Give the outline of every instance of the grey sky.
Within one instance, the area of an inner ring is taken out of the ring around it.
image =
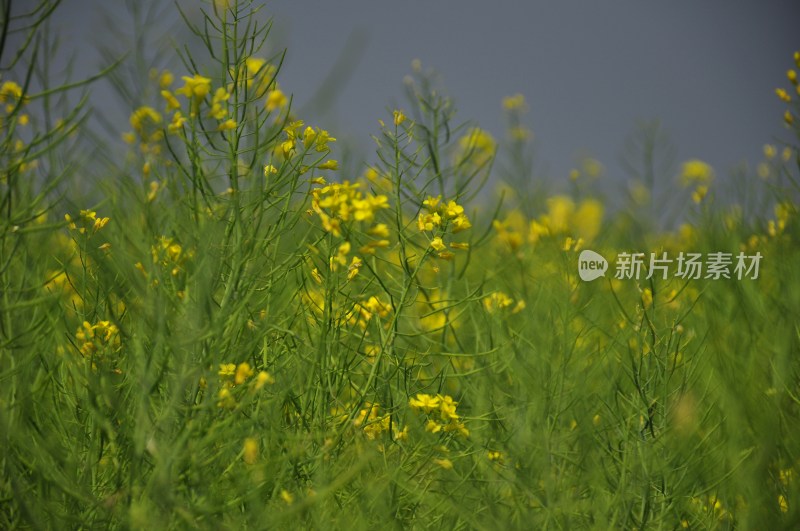
[[[288,56],[280,80],[301,107],[314,95],[354,32],[366,33],[366,45],[332,112],[317,118],[339,136],[361,143],[363,155],[369,156],[378,118],[386,118],[385,108],[403,103],[402,80],[414,58],[439,71],[449,92],[455,97],[461,120],[474,120],[497,136],[502,136],[501,98],[519,92],[525,95],[531,108],[527,123],[535,132],[539,157],[554,179],[564,178],[578,153],[588,153],[607,165],[611,178],[619,175],[618,157],[626,138],[638,120],[660,119],[677,147],[678,161],[693,157],[708,160],[721,174],[746,158],[753,166],[761,157],[761,146],[777,137],[787,137],[781,118],[784,107],[774,95],[774,87],[786,85],[785,72],[791,65],[793,51],[800,48],[797,30],[800,3],[795,0],[776,0],[768,2],[712,0],[659,2],[636,0],[482,1],[270,0],[265,10],[275,18],[276,44],[288,46]],[[124,14],[124,0],[63,0],[59,23],[73,37],[69,44],[81,47],[86,40],[114,39],[114,29],[100,24],[94,10],[96,5]],[[196,1],[178,0],[182,6],[198,5]]]

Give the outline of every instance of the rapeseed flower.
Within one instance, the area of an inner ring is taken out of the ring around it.
[[[468,161],[473,165],[479,167],[484,166],[494,157],[496,149],[496,143],[492,136],[487,132],[479,128],[470,128],[466,134],[459,139],[458,144],[457,163],[461,164]]]
[[[698,159],[691,159],[683,164],[680,176],[680,181],[683,186],[688,186],[693,184],[702,185],[708,185],[714,178],[714,172],[710,165]]]
[[[417,409],[429,413],[434,410],[439,408],[441,401],[441,397],[438,395],[434,396],[427,394],[418,393],[415,398],[409,399],[409,404],[413,409]]]
[[[255,438],[249,437],[244,440],[242,453],[244,462],[249,465],[252,465],[256,463],[258,459],[259,450],[258,443]]]
[[[528,109],[526,101],[524,95],[519,93],[503,98],[502,103],[503,108],[508,111],[521,112],[526,112]]]
[[[255,373],[248,362],[241,362],[236,368],[234,376],[234,383],[237,385],[241,385],[250,377]]]
[[[269,91],[266,98],[265,107],[269,112],[282,109],[288,105],[288,98],[280,89],[276,88],[276,89]]]
[[[184,83],[183,87],[179,88],[175,92],[183,95],[192,101],[195,105],[204,99],[211,92],[211,79],[196,74],[192,76],[182,76]]]

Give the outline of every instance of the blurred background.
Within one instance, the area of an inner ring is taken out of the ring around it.
[[[404,104],[403,80],[417,58],[424,69],[435,69],[457,104],[459,120],[473,121],[500,139],[505,134],[501,99],[517,93],[524,94],[530,110],[524,124],[533,131],[536,150],[535,176],[559,183],[587,156],[601,161],[608,184],[625,182],[624,156],[626,145],[642,123],[659,120],[676,166],[689,157],[710,162],[722,183],[731,169],[755,166],[763,158],[762,145],[788,135],[782,126],[783,105],[773,91],[786,83],[785,74],[800,43],[796,27],[800,6],[796,0],[775,0],[768,2],[666,2],[565,0],[560,2],[504,1],[489,3],[477,0],[380,2],[365,0],[271,0],[265,3],[263,20],[273,17],[274,25],[268,47],[271,53],[288,48],[279,80],[302,117],[329,130],[359,158],[369,159],[375,145],[369,137],[378,131],[377,121]],[[57,13],[54,31],[63,38],[54,65],[71,68],[73,78],[86,77],[108,63],[111,57],[135,49],[134,33],[140,29],[162,39],[162,49],[147,49],[135,60],[184,71],[170,47],[186,41],[188,33],[172,1],[64,0]],[[115,109],[115,93],[106,79],[93,86],[93,102],[104,109],[109,129],[125,130],[129,109]],[[188,19],[199,20],[199,9],[211,7],[209,2],[178,0]]]

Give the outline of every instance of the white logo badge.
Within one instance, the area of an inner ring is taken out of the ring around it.
[[[583,281],[592,281],[604,275],[608,268],[608,261],[602,256],[596,252],[591,250],[583,250],[579,256],[578,272],[580,277]]]

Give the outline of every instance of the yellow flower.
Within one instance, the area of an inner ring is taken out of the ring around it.
[[[15,81],[5,81],[0,88],[0,102],[15,104],[22,98],[23,94],[22,88]]]
[[[790,96],[785,89],[781,88],[777,88],[776,90],[775,88],[776,95],[783,101],[787,103],[791,103],[791,98]]]
[[[402,111],[398,110],[394,110],[393,113],[393,121],[395,126],[398,126],[403,123],[406,119],[406,117]]]
[[[437,251],[441,251],[445,249],[446,247],[441,237],[435,237],[431,242],[431,244],[430,244],[433,249]]]
[[[142,141],[146,143],[158,139],[160,131],[158,129],[162,121],[162,115],[149,106],[142,106],[135,110],[130,117],[130,123],[134,130]]]
[[[318,166],[319,169],[328,170],[337,170],[338,168],[338,161],[336,160],[327,160]]]
[[[219,124],[218,129],[220,131],[226,131],[235,129],[237,127],[237,123],[234,119],[229,119]]]
[[[781,495],[778,496],[778,504],[779,508],[782,513],[787,513],[789,509],[787,500],[785,496],[781,494]]]
[[[573,225],[576,234],[587,241],[592,241],[599,233],[604,212],[604,208],[602,203],[595,199],[586,199],[580,203],[573,216]]]
[[[523,142],[527,141],[531,139],[533,135],[532,131],[527,128],[523,126],[515,126],[508,129],[508,136],[513,140],[519,142]]]
[[[244,440],[243,449],[243,459],[246,464],[251,465],[257,462],[259,450],[258,443],[253,437],[249,437]]]
[[[164,89],[170,86],[174,80],[174,76],[169,70],[165,70],[161,72],[159,79],[159,86]]]
[[[231,363],[227,364],[220,364],[219,368],[218,375],[223,378],[229,377],[234,375],[236,371],[236,364]]]
[[[173,116],[169,125],[168,124],[168,129],[169,133],[174,134],[181,130],[186,122],[186,118],[182,115],[180,111],[176,111]]]
[[[423,201],[423,205],[427,207],[431,210],[435,210],[439,204],[443,196],[439,195],[436,197],[428,196],[428,198]]]
[[[438,409],[442,399],[438,396],[432,396],[428,394],[422,394],[418,393],[415,398],[411,398],[409,401],[409,405],[414,409],[422,410],[426,413],[429,413],[435,409]]]
[[[314,137],[315,149],[318,152],[324,152],[330,150],[328,143],[336,142],[337,138],[330,136],[327,130],[317,129]]]
[[[433,459],[433,462],[437,465],[446,470],[450,470],[453,468],[453,464],[450,460],[446,458],[442,459]]]
[[[704,185],[710,183],[714,177],[714,172],[710,165],[697,159],[691,159],[683,164],[680,176],[681,183],[684,187],[695,183]]]
[[[450,423],[445,426],[445,432],[458,432],[461,436],[465,437],[469,437],[470,432],[462,422],[458,422],[453,419]]]
[[[534,219],[535,220],[531,220],[530,227],[528,231],[528,240],[530,243],[534,243],[538,242],[541,237],[550,234],[550,229],[547,228],[547,225],[540,223]]]
[[[642,291],[642,295],[641,295],[643,306],[645,310],[649,309],[652,305],[653,301],[653,296],[652,292],[650,288],[646,288]]]
[[[496,148],[496,144],[492,136],[487,132],[479,128],[471,128],[464,136],[459,139],[459,152],[457,156],[458,161],[461,162],[469,160],[474,166],[482,166],[489,162],[494,156]]]
[[[397,429],[397,424],[393,425],[394,437],[396,441],[407,441],[408,439],[409,431],[408,426],[404,426],[402,430]]]
[[[274,384],[275,382],[274,378],[268,372],[264,371],[260,371],[256,378],[255,382],[255,386],[256,390],[260,389],[265,385],[269,384],[270,385]]]
[[[338,246],[336,255],[333,259],[335,262],[341,265],[347,265],[347,256],[351,250],[351,242],[346,241]],[[336,266],[334,263],[331,269],[336,270]]]
[[[168,90],[162,90],[161,93],[162,98],[164,98],[167,104],[167,109],[170,110],[175,109],[179,109],[181,105],[177,98]]]
[[[503,108],[508,111],[515,111],[524,112],[527,110],[527,106],[524,95],[518,93],[511,96],[505,97],[502,102]]]
[[[184,82],[184,86],[176,90],[175,92],[195,101],[196,102],[202,101],[209,93],[211,89],[211,79],[196,74],[191,77],[187,76],[181,76]]]
[[[276,89],[270,91],[267,95],[265,106],[267,110],[271,112],[278,109],[282,109],[284,107],[288,104],[288,99],[284,93],[280,89]]]
[[[236,406],[236,402],[231,392],[227,387],[223,387],[218,393],[217,407],[231,409]]]
[[[93,230],[96,232],[103,228],[110,220],[110,218],[106,217],[102,218],[98,218],[94,220],[93,226]]]
[[[389,235],[389,230],[387,225],[383,223],[379,223],[368,229],[367,234],[378,237],[387,238]]]
[[[698,185],[692,194],[692,199],[697,205],[706,197],[708,190],[708,186],[704,185]]]
[[[438,213],[428,214],[424,214],[420,213],[417,224],[420,231],[432,231],[436,227],[441,224],[441,218]]]
[[[457,420],[459,417],[456,412],[457,403],[448,394],[443,396],[439,396],[440,400],[439,409],[441,416],[442,420]]]
[[[353,279],[359,272],[359,270],[362,265],[362,261],[358,256],[353,256],[350,266],[348,268],[347,280],[349,281]]]
[[[432,420],[428,420],[425,426],[425,430],[428,432],[433,433],[439,433],[442,429],[443,425],[439,424]]]
[[[485,309],[488,313],[493,313],[498,310],[510,307],[514,302],[512,298],[502,292],[495,292],[484,298],[482,302]]]
[[[452,231],[454,234],[462,231],[471,228],[471,223],[465,214],[461,214],[452,220]]]
[[[458,217],[464,213],[464,208],[456,203],[457,202],[450,200],[444,209],[445,216],[449,219],[453,219]]]
[[[244,71],[239,78],[246,78],[245,86],[250,89],[255,81],[257,83],[255,93],[257,98],[263,97],[270,85],[275,88],[274,77],[277,71],[275,66],[267,63],[265,59],[256,57],[249,57],[245,59]]]
[[[211,103],[221,103],[226,102],[230,99],[230,94],[224,87],[218,87],[215,92]]]
[[[571,219],[575,210],[575,202],[569,197],[561,195],[557,195],[547,199],[548,215],[548,225],[550,230],[554,233],[561,233],[569,231]]]
[[[246,362],[241,362],[236,368],[234,379],[235,384],[239,385],[245,382],[254,372],[250,365]]]

